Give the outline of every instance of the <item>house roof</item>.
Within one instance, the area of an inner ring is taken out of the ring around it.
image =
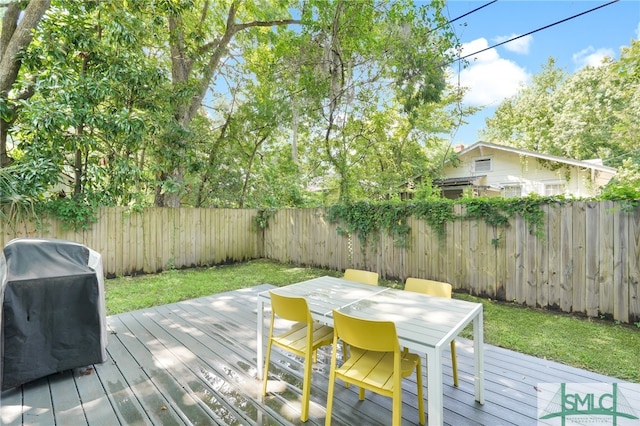
[[[440,179],[434,180],[434,183],[440,186],[466,185],[473,184],[475,180],[480,179],[478,178],[486,177],[486,175],[474,175],[476,176],[471,176],[451,178]]]
[[[477,150],[482,151],[483,148],[488,148],[501,151],[513,153],[519,155],[527,156],[566,164],[581,167],[597,170],[614,174],[618,171],[614,168],[605,166],[593,160],[578,160],[547,154],[512,147],[508,146],[479,141],[467,147],[458,153],[459,157],[465,155]]]

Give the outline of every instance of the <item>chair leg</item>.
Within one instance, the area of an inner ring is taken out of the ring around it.
[[[347,357],[347,353],[348,349],[347,345],[343,340],[342,343],[342,361],[343,363],[346,361]],[[346,382],[345,383],[345,387],[348,388],[350,387],[350,383]]]
[[[325,426],[330,426],[332,421],[332,412],[334,391],[335,387],[336,375],[335,371],[337,362],[337,342],[338,341],[334,340],[332,351],[331,363],[330,367],[327,401],[326,411]]]
[[[416,367],[417,396],[418,400],[419,422],[421,425],[425,425],[426,421],[425,416],[424,402],[423,393],[423,382],[422,373],[421,358],[419,358]]]
[[[263,385],[262,396],[266,395],[267,386],[268,378],[268,372],[269,368],[271,351],[272,347],[271,336],[270,336],[267,348],[264,367],[263,378]]]
[[[402,412],[401,414],[402,405],[401,396],[402,392],[402,388],[398,389],[394,389],[392,399],[392,426],[400,426],[401,424]]]
[[[455,344],[455,340],[452,340],[450,345],[451,349],[452,363],[453,375],[454,387],[458,387],[459,382],[458,381],[458,375],[457,360]]]
[[[312,353],[308,353],[305,357],[304,366],[303,391],[302,396],[302,404],[301,421],[306,422],[309,416],[309,403],[310,399],[311,377],[313,360],[312,359]]]
[[[330,373],[329,380],[328,391],[326,411],[325,426],[330,426],[331,424],[332,416],[333,396],[335,384],[335,375]]]

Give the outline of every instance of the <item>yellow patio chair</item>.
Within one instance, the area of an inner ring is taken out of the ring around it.
[[[303,422],[308,420],[311,380],[312,364],[315,359],[315,352],[319,347],[331,344],[333,340],[333,328],[319,323],[312,319],[306,300],[302,297],[292,297],[280,295],[270,290],[272,311],[266,355],[263,383],[263,396],[267,393],[268,372],[272,346],[273,344],[298,356],[304,357],[304,369],[301,418]],[[295,322],[289,330],[278,335],[274,335],[274,324],[276,317]]]
[[[333,314],[334,324],[334,334],[325,425],[330,426],[332,419],[332,409],[335,385],[337,378],[360,387],[359,392],[359,399],[364,401],[366,389],[392,398],[392,425],[397,426],[401,425],[402,391],[401,379],[410,376],[415,369],[416,373],[419,418],[420,424],[425,425],[421,361],[420,356],[409,352],[401,352],[394,322],[366,320],[347,315],[334,310]],[[338,338],[350,345],[350,355],[339,368],[337,365]]]
[[[448,283],[424,279],[414,278],[407,278],[404,289],[408,291],[413,291],[439,297],[451,298],[452,294],[452,286]],[[450,344],[454,386],[458,387],[458,379],[457,360],[455,344],[455,340],[452,340]]]
[[[376,286],[378,285],[378,273],[373,272],[364,270],[352,269],[346,269],[343,278],[347,280],[353,281]],[[347,352],[347,344],[344,342],[342,342],[343,352],[345,355]],[[346,383],[346,387],[349,387],[349,383]]]
[[[372,285],[378,285],[378,273],[363,270],[351,269],[346,269],[344,275],[344,279]]]

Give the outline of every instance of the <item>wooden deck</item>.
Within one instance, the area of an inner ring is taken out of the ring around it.
[[[329,354],[328,348],[320,352],[313,377],[312,402],[309,422],[299,422],[299,398],[301,391],[301,364],[299,360],[275,349],[270,374],[278,391],[262,399],[260,382],[255,379],[256,294],[272,287],[265,285],[109,317],[108,361],[101,364],[53,375],[2,393],[0,403],[0,424],[5,425],[175,425],[189,424],[200,425],[324,425]],[[486,402],[483,406],[474,401],[472,343],[459,339],[457,348],[460,379],[460,388],[453,388],[449,355],[445,355],[444,400],[444,418],[447,425],[536,425],[536,384],[544,382],[613,382],[618,380],[487,345],[485,352],[485,376]],[[366,401],[358,402],[356,388],[337,386],[333,425],[387,425],[390,421],[391,400],[368,392]],[[415,384],[404,380],[403,424],[418,424]]]

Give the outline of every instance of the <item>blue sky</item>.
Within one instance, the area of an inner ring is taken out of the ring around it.
[[[522,84],[529,84],[532,75],[538,74],[550,56],[556,59],[556,65],[571,73],[586,65],[597,65],[604,56],[619,58],[621,47],[630,45],[631,40],[640,38],[640,0],[621,0],[605,7],[471,57],[468,68],[460,70],[456,63],[451,68],[454,80],[471,89],[465,100],[466,105],[484,106],[483,110],[469,119],[469,123],[458,129],[452,140],[453,144],[461,143],[468,145],[479,140],[478,131],[484,128],[486,117],[492,116],[496,106],[504,99],[514,95]],[[568,1],[562,0],[542,1],[499,0],[494,3],[457,21],[452,24],[458,38],[463,45],[462,55],[469,54],[511,38],[518,36],[605,4],[611,0],[590,0]],[[446,6],[451,20],[492,1],[488,0],[466,1],[448,0]]]

